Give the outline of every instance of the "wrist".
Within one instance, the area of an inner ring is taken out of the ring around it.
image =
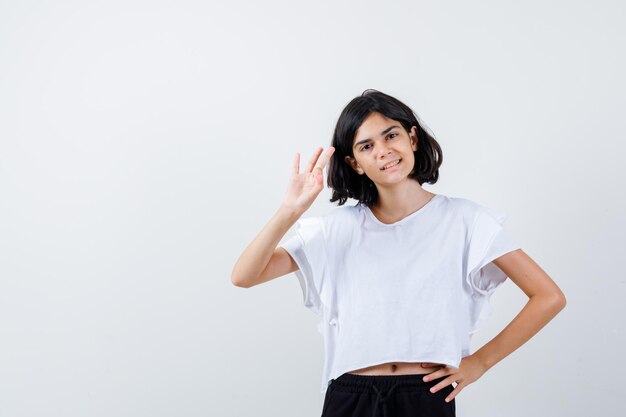
[[[294,208],[281,205],[278,209],[276,213],[278,215],[283,216],[289,219],[294,221],[298,219],[299,219],[302,214],[300,211]]]
[[[482,367],[484,372],[485,372],[490,369],[493,365],[492,361],[489,359],[490,358],[483,353],[485,352],[476,351],[473,356],[475,357],[477,361]]]

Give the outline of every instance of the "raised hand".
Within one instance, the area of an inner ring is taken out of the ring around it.
[[[301,214],[305,212],[312,204],[323,188],[323,170],[335,150],[331,145],[321,157],[323,147],[318,148],[315,153],[311,158],[304,172],[299,172],[300,158],[300,154],[296,153],[294,160],[292,175],[289,181],[282,205],[282,206]]]

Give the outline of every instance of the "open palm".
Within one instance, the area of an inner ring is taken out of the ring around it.
[[[299,213],[304,213],[312,204],[323,188],[323,171],[335,149],[332,145],[322,155],[323,147],[318,148],[315,153],[311,158],[306,168],[303,172],[299,172],[300,158],[300,154],[296,153],[294,160],[292,173],[282,205]]]

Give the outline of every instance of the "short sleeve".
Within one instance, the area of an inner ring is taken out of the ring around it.
[[[472,318],[473,324],[471,333],[476,332],[491,314],[491,306],[489,300],[494,291],[507,279],[506,274],[491,261],[507,253],[520,248],[519,244],[502,225],[508,216],[489,207],[480,206],[475,218],[470,235],[467,253],[466,281],[472,293],[473,302],[472,307]]]
[[[323,224],[323,218],[319,217],[300,218],[295,225],[295,235],[279,246],[283,247],[291,256],[297,264],[299,268],[295,273],[302,289],[304,306],[310,309],[317,315],[321,315],[322,309],[322,304],[320,295],[327,268],[326,245]]]

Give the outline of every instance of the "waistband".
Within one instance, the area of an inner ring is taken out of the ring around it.
[[[382,375],[360,375],[345,373],[335,379],[331,380],[329,385],[335,390],[357,393],[369,392],[390,391],[393,387],[393,391],[411,391],[423,389],[428,389],[447,377],[445,376],[428,381],[423,381],[423,377],[429,374]]]

